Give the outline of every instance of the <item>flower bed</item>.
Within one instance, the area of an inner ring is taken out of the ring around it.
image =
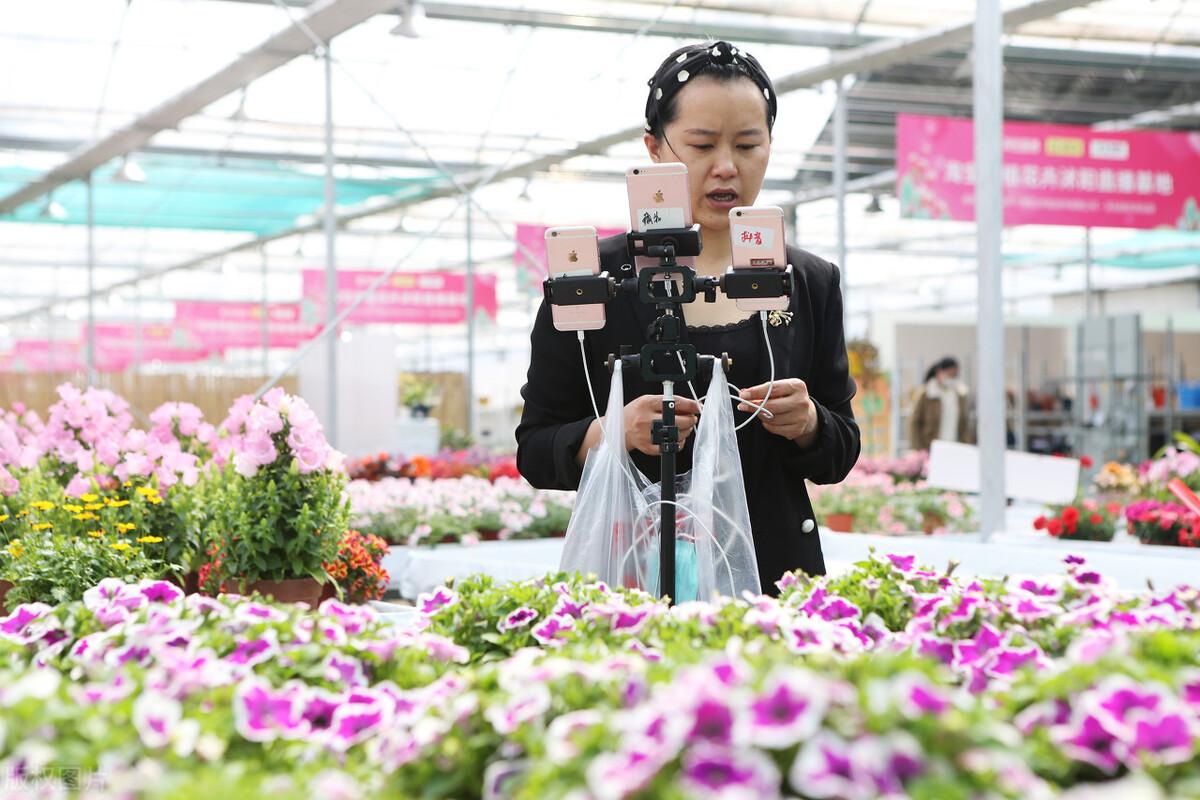
[[[645,595],[558,575],[503,588],[477,577],[422,597],[418,631],[382,625],[371,610],[328,601],[317,614],[233,598],[185,597],[171,584],[106,582],[77,602],[59,606],[25,605],[0,620],[0,772],[10,782],[71,773],[106,796],[182,797],[221,791],[233,796],[314,797],[605,797],[828,798],[1087,797],[1092,783],[1112,782],[1113,796],[1135,796],[1133,789],[1191,797],[1200,778],[1196,747],[1200,712],[1200,599],[1194,589],[1126,595],[1078,562],[1064,575],[1018,582],[976,581],[918,567],[909,556],[878,556],[836,579],[784,578],[781,595],[664,606]]]
[[[431,480],[383,479],[377,482],[353,481],[349,486],[354,526],[379,536],[392,543],[412,546],[455,542],[472,545],[484,539],[528,539],[563,535],[569,521],[575,493],[535,490],[521,478],[498,477],[493,481],[476,477],[464,477],[459,479]]]
[[[927,487],[921,479],[898,480],[886,471],[861,471],[856,468],[841,484],[822,486],[810,484],[808,488],[815,514],[834,530],[900,534],[921,532],[930,533],[966,532],[975,529],[974,510],[967,498],[960,493]],[[840,524],[836,523],[838,516],[845,520]]]
[[[383,453],[351,459],[346,463],[350,480],[380,481],[387,478],[432,479],[436,480],[469,477],[479,477],[494,481],[500,477],[519,478],[515,458],[510,455],[493,455],[478,447],[458,450],[443,450],[434,457],[416,456],[410,458]]]

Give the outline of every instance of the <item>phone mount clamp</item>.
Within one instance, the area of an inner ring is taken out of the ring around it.
[[[680,304],[694,302],[699,294],[708,302],[715,302],[718,289],[734,299],[773,298],[791,294],[793,283],[792,269],[734,269],[720,277],[698,276],[693,268],[677,263],[677,259],[700,255],[702,246],[699,225],[684,229],[666,229],[628,233],[628,249],[633,256],[658,259],[658,265],[639,268],[636,277],[618,281],[603,272],[598,275],[551,278],[542,283],[546,303],[563,306],[606,303],[621,293],[635,295],[640,302],[655,306],[658,315],[646,331],[646,342],[636,355],[630,345],[622,345],[620,354],[609,354],[607,362],[610,373],[619,358],[624,367],[637,369],[645,381],[662,383],[662,417],[652,423],[652,442],[660,447],[661,506],[659,548],[659,596],[675,599],[676,488],[679,427],[676,423],[674,384],[693,381],[702,367],[711,367],[717,357],[698,354],[695,346],[681,341],[683,318],[675,313]],[[721,354],[722,367],[728,373],[731,363],[728,354]]]

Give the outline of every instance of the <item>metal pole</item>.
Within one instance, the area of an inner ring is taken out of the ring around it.
[[[837,99],[834,114],[834,189],[837,205],[836,211],[837,245],[837,260],[841,273],[841,288],[843,304],[843,329],[849,313],[847,262],[846,221],[847,142],[847,107],[848,101],[845,84],[845,78],[838,78],[837,83]]]
[[[268,355],[269,343],[268,276],[268,262],[265,247],[260,250],[261,260],[261,286],[262,290],[261,309],[261,326],[260,330],[261,340],[262,373],[265,378],[269,375],[269,359]]]
[[[1029,425],[1027,402],[1030,378],[1030,330],[1028,326],[1023,326],[1021,330],[1021,347],[1019,369],[1019,381],[1018,390],[1015,400],[1015,418],[1014,423],[1016,435],[1016,448],[1020,451],[1028,451]]]
[[[332,327],[337,316],[336,219],[336,186],[334,177],[333,62],[328,41],[322,51],[325,73],[325,182],[324,229],[326,244],[326,326]],[[337,350],[338,344],[336,332],[331,330],[326,337],[327,370],[326,399],[328,417],[325,427],[326,437],[331,446],[337,448],[338,436],[338,395]]]
[[[1084,297],[1085,305],[1085,318],[1091,318],[1093,314],[1092,264],[1093,266],[1091,228],[1090,226],[1084,228],[1084,271],[1085,285]]]
[[[1164,374],[1166,386],[1163,414],[1164,418],[1164,444],[1172,443],[1174,424],[1174,391],[1176,368],[1173,315],[1167,318],[1166,331],[1164,337]]]
[[[900,439],[902,435],[902,426],[901,413],[902,371],[898,354],[897,354],[892,368],[890,393],[891,423],[891,432],[889,452],[890,457],[894,458],[898,456]]]
[[[980,459],[981,531],[984,541],[1004,528],[1006,511],[1005,468],[1004,313],[1003,307],[1002,256],[1003,203],[1002,164],[1003,85],[1001,39],[1001,13],[999,0],[978,0],[974,37],[974,139],[977,180],[975,190],[978,258],[978,432]]]
[[[95,261],[93,176],[89,172],[85,180],[86,191],[87,235],[87,286],[88,290],[87,305],[86,366],[88,386],[95,385],[97,380],[95,360],[95,329],[94,302],[95,298],[94,277]]]
[[[466,289],[467,345],[467,383],[466,388],[468,435],[474,437],[476,430],[476,421],[475,417],[476,407],[474,390],[475,380],[475,337],[476,333],[475,310],[475,266],[473,258],[473,197],[468,192],[466,209]]]

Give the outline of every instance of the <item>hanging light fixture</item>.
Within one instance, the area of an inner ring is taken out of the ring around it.
[[[398,12],[400,19],[399,23],[389,32],[393,35],[416,39],[420,36],[419,28],[425,19],[424,9],[417,0],[403,0],[399,6]]]
[[[146,174],[142,167],[133,160],[130,155],[126,155],[118,169],[114,172],[111,178],[112,182],[116,183],[131,184],[142,184],[146,182]]]
[[[38,214],[39,218],[56,220],[57,221],[65,220],[68,216],[67,210],[50,195]]]

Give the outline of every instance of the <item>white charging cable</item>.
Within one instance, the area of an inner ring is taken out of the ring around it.
[[[757,417],[761,412],[769,419],[774,417],[765,407],[771,396],[775,375],[775,367],[773,354],[767,329],[767,311],[759,311],[760,320],[770,368],[769,379],[766,392],[761,405],[742,401],[754,407],[753,413],[744,421],[734,428],[735,432],[746,426]]]
[[[596,419],[600,418],[598,407],[591,382],[587,356],[586,356],[584,331],[578,330],[577,334],[586,381],[594,413]]]

